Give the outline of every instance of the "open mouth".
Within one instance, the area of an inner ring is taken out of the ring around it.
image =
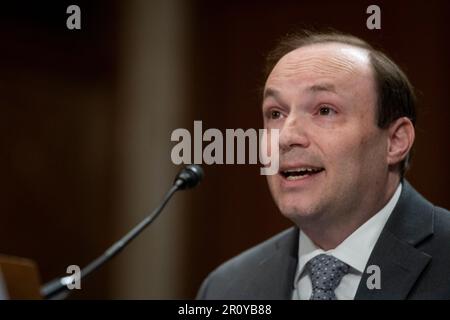
[[[306,167],[302,167],[300,168],[290,169],[288,170],[280,171],[280,173],[285,179],[290,181],[302,179],[312,176],[321,172],[325,170],[324,168]]]

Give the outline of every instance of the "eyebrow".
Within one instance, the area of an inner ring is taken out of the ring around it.
[[[315,84],[311,86],[306,89],[308,91],[317,92],[326,91],[336,93],[336,90],[334,85],[330,83],[321,83],[319,84]]]
[[[312,93],[321,92],[329,92],[336,93],[336,89],[334,85],[330,83],[319,83],[317,84],[311,85],[311,86],[305,89],[305,91],[314,92]],[[281,92],[276,89],[268,87],[264,92],[263,99],[265,99],[269,97],[273,97],[277,99],[281,99]]]
[[[269,97],[273,97],[277,99],[281,98],[280,97],[280,92],[277,90],[273,88],[267,88],[264,92],[263,99],[265,99]]]

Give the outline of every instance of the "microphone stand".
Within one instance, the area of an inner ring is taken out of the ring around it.
[[[165,195],[161,204],[149,215],[141,222],[137,225],[122,238],[115,243],[100,256],[94,260],[82,269],[78,279],[76,279],[77,275],[73,275],[55,279],[44,285],[41,289],[41,295],[46,299],[50,299],[60,297],[59,294],[68,289],[67,285],[72,283],[76,280],[80,280],[87,276],[122,251],[123,248],[136,237],[150,224],[156,219],[176,191],[192,187],[196,185],[203,177],[203,172],[200,166],[194,165],[190,165],[179,173],[173,185]]]

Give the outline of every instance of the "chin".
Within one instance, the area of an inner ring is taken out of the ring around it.
[[[317,207],[311,204],[301,203],[278,203],[278,207],[283,216],[295,222],[303,220],[308,220],[313,218],[318,215]]]

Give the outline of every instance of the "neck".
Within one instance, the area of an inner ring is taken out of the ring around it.
[[[378,212],[387,204],[394,194],[401,179],[397,177],[396,179],[393,178],[389,179],[385,189],[380,192],[383,196],[378,198],[377,201],[373,201],[373,203],[363,202],[362,206],[346,212],[346,214],[335,214],[332,216],[336,219],[330,219],[330,215],[323,215],[323,219],[318,219],[318,221],[312,221],[308,223],[296,223],[300,228],[315,244],[317,246],[326,251],[336,248],[341,243],[362,225],[366,222]]]

